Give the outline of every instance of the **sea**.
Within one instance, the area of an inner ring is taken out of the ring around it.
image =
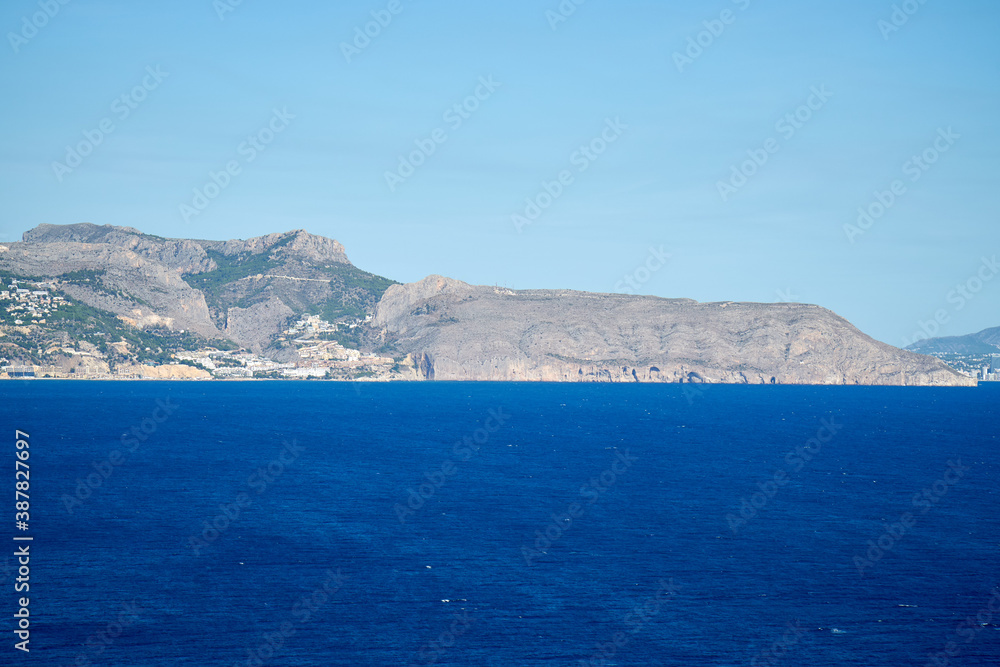
[[[1000,384],[951,388],[496,383],[162,382],[11,381],[0,383],[0,501],[1,665],[66,666],[488,666],[932,666],[1000,665]]]

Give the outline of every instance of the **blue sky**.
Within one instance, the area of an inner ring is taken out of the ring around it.
[[[949,336],[1000,325],[1000,277],[990,259],[1000,252],[998,225],[1000,6],[996,2],[927,0],[889,1],[802,2],[749,0],[684,3],[590,0],[578,5],[557,0],[496,3],[385,1],[264,3],[257,0],[179,0],[172,2],[13,0],[0,8],[3,142],[0,146],[1,235],[12,241],[37,224],[87,222],[133,226],[161,236],[225,239],[300,228],[340,240],[357,266],[405,282],[436,272],[473,283],[639,293],[711,301],[805,301],[833,309],[876,338],[901,346],[924,327]],[[877,214],[858,227],[859,207]],[[367,28],[374,35],[345,50]]]

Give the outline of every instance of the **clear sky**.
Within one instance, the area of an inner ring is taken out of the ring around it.
[[[0,9],[3,142],[0,146],[0,240],[14,240],[38,223],[126,224],[160,236],[226,239],[300,228],[339,239],[357,266],[407,283],[436,272],[472,283],[638,293],[712,301],[804,301],[831,308],[880,340],[900,346],[934,318],[941,334],[964,334],[1000,324],[1000,268],[982,260],[999,255],[1000,75],[1000,4],[992,0],[905,0],[865,1],[718,0],[690,4],[631,0],[511,0],[503,3],[368,0],[347,2],[8,0]]]

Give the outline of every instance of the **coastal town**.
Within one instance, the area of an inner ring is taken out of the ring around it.
[[[407,359],[398,364],[396,359],[345,347],[338,342],[330,339],[340,327],[353,328],[360,326],[361,320],[345,325],[326,322],[315,315],[306,315],[284,331],[279,341],[292,345],[298,356],[293,362],[279,362],[267,357],[244,351],[234,352],[208,349],[176,354],[179,362],[193,362],[196,366],[209,371],[214,378],[241,379],[255,378],[328,379],[354,380],[365,379],[388,379],[405,367],[413,368]]]
[[[0,379],[28,378],[114,380],[127,379],[189,379],[194,380],[303,379],[353,380],[417,379],[410,357],[395,358],[348,347],[337,340],[357,339],[355,330],[369,322],[371,316],[350,322],[331,323],[308,313],[289,324],[277,339],[282,347],[280,360],[244,349],[223,349],[208,346],[170,352],[167,359],[142,360],[134,344],[124,339],[109,343],[103,351],[99,345],[83,339],[72,340],[65,334],[45,337],[46,326],[75,317],[72,301],[59,293],[59,280],[31,281],[9,277],[0,281]],[[37,360],[28,364],[9,352],[15,338],[21,341],[30,340]],[[136,363],[109,363],[111,356],[136,357]]]
[[[54,285],[49,282],[28,283],[17,279],[11,279],[9,285],[0,290],[0,323],[18,326],[29,324],[46,324],[46,318],[61,305],[67,303],[63,296],[49,294]]]
[[[941,360],[962,374],[976,379],[981,382],[1000,382],[1000,353],[996,354],[987,353],[971,354],[941,353],[929,352],[928,354]]]

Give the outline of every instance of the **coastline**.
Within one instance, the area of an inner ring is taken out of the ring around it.
[[[161,378],[154,377],[134,378],[116,378],[112,377],[94,378],[16,377],[18,378],[0,378],[0,382],[36,381],[57,382],[203,382],[222,383],[245,382],[266,382],[285,383],[289,382],[312,383],[360,383],[383,384],[456,384],[479,385],[487,384],[526,385],[567,385],[676,386],[697,386],[716,387],[720,386],[811,387],[879,387],[922,388],[976,388],[993,384],[1000,386],[1000,382],[976,380],[976,384],[914,384],[810,383],[734,383],[712,382],[609,382],[587,381],[519,380],[505,380],[451,379],[447,380],[358,378],[352,379],[320,378]]]

